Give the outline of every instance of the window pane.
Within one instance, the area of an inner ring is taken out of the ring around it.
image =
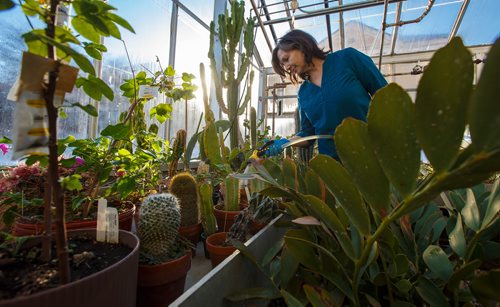
[[[500,11],[500,1],[496,0],[483,0],[481,1],[470,1],[457,34],[463,38],[465,45],[469,46],[491,44],[500,36],[500,19],[498,15]]]

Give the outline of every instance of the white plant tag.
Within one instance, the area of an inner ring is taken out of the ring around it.
[[[141,98],[151,98],[158,97],[159,86],[140,85],[138,97]]]
[[[101,197],[98,201],[97,225],[96,240],[99,242],[105,242],[106,240],[106,234],[107,214],[107,209],[106,211],[107,204],[107,200]]]
[[[118,212],[116,208],[107,207],[106,212],[106,219],[107,223],[106,232],[106,242],[111,243],[118,243],[119,241],[119,233],[118,216]]]

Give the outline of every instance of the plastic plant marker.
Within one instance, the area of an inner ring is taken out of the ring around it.
[[[105,242],[106,240],[106,221],[107,223],[106,216],[107,200],[101,197],[98,201],[97,225],[96,241],[100,242]]]
[[[111,243],[118,243],[119,241],[119,233],[118,216],[118,212],[116,208],[106,208],[106,242]]]

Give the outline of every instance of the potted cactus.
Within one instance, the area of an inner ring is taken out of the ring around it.
[[[181,215],[178,198],[169,193],[149,195],[142,203],[137,233],[140,240],[140,262],[138,275],[137,306],[166,306],[178,297],[183,292],[187,273],[191,266],[191,259],[190,244],[179,235],[179,228],[181,224]]]
[[[241,203],[241,195],[239,186],[239,179],[232,176],[227,176],[224,180],[223,184],[221,184],[221,190],[222,198],[219,202],[214,208],[214,213],[220,230],[226,232],[229,230],[234,223],[236,217],[245,206],[245,204]]]
[[[182,236],[186,238],[196,247],[202,230],[202,227],[200,217],[198,189],[195,178],[188,172],[184,172],[176,175],[171,180],[169,188],[170,192],[178,198],[181,212],[181,220],[179,232]]]

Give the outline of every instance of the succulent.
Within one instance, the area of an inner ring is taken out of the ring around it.
[[[199,188],[200,196],[200,206],[202,225],[204,231],[207,236],[216,232],[217,228],[216,220],[213,211],[213,202],[212,198],[213,190],[211,185],[207,183],[202,183]]]
[[[199,216],[198,193],[196,181],[194,177],[188,172],[184,172],[178,174],[173,177],[170,183],[170,192],[178,198],[180,207],[181,217],[181,226],[187,226],[194,225],[199,223]]]
[[[177,257],[185,252],[186,248],[184,241],[180,239],[178,231],[180,226],[181,216],[178,200],[175,196],[169,193],[154,194],[145,198],[141,206],[140,215],[137,234],[140,240],[141,262],[147,262],[153,264],[161,263]]]
[[[229,211],[239,211],[240,194],[239,183],[239,179],[232,176],[227,176],[224,180],[224,210]]]
[[[186,143],[186,131],[183,129],[179,129],[176,134],[176,137],[173,144],[172,149],[172,154],[171,159],[172,159],[169,166],[169,176],[171,177],[175,175],[177,168],[179,159],[184,152],[185,147]]]

